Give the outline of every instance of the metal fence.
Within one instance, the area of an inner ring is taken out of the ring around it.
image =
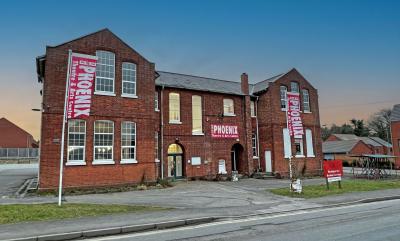
[[[38,158],[39,152],[39,148],[0,148],[0,159],[13,159],[32,158]]]

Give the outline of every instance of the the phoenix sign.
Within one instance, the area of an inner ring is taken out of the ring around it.
[[[96,71],[97,57],[95,56],[85,55],[76,53],[72,53],[71,56],[69,68],[69,84],[67,102],[67,119],[80,119],[89,117],[94,83]]]
[[[211,127],[211,136],[214,138],[239,138],[238,127],[237,125],[232,125],[216,124],[212,124]]]
[[[299,93],[297,93],[287,92],[287,103],[288,101],[287,110],[287,120],[288,128],[290,136],[294,136],[294,138],[299,139],[301,139],[304,134],[304,130],[300,113],[300,98]]]

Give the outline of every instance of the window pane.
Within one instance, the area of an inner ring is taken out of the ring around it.
[[[192,96],[192,132],[195,133],[202,133],[202,108],[201,97],[199,96]]]
[[[122,122],[121,129],[121,159],[124,160],[135,160],[136,158],[135,154],[136,140],[136,124],[133,122]]]
[[[304,111],[306,111],[310,112],[310,105],[309,94],[308,90],[304,89],[302,90],[303,98],[303,105]]]
[[[136,64],[124,62],[122,65],[122,84],[123,88],[122,89],[122,93],[125,94],[135,95],[136,93]]]
[[[105,51],[96,51],[96,55],[98,58],[96,69],[96,77],[95,90],[98,91],[109,92],[113,93],[114,92],[114,88],[115,66],[115,57],[114,53],[109,52]]]
[[[114,129],[113,122],[109,121],[95,121],[94,144],[94,160],[112,160],[113,146],[113,141]]]
[[[169,120],[172,121],[180,121],[180,105],[179,94],[175,93],[170,93],[169,96]]]
[[[286,95],[287,91],[287,87],[285,86],[280,86],[280,93],[281,105],[281,109],[286,109],[286,105],[287,101],[286,99],[287,97]]]
[[[225,99],[223,100],[224,108],[224,114],[234,114],[234,103],[232,99]]]
[[[68,123],[68,145],[67,149],[68,153],[68,161],[84,161],[85,140],[86,136],[86,124],[84,120],[69,120]]]
[[[256,116],[255,111],[255,103],[256,102],[252,101],[250,103],[251,116],[254,117]]]
[[[298,83],[293,81],[292,83],[291,81],[291,92],[298,93],[299,93],[299,84]]]

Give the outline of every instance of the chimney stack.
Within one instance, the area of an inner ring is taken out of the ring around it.
[[[241,78],[241,89],[244,94],[247,95],[249,94],[249,90],[248,77],[247,73],[242,73]]]

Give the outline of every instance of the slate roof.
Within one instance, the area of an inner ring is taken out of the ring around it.
[[[323,153],[349,153],[360,140],[344,140],[342,141],[329,141],[323,142],[322,147]]]
[[[384,146],[388,147],[392,147],[393,146],[389,143],[378,137],[360,137],[353,134],[332,134],[342,141],[351,140],[361,140],[365,143],[372,146],[377,147]]]
[[[395,104],[397,105],[394,105],[391,115],[391,121],[400,121],[400,104]]]
[[[164,71],[157,71],[158,75],[159,75],[156,79],[156,85],[177,88],[195,90],[211,92],[232,94],[239,95],[245,95],[241,89],[241,83],[236,81],[224,80],[212,78],[191,75],[185,74],[175,73]],[[252,95],[264,91],[269,87],[269,83],[274,82],[289,72],[280,74],[260,82],[253,84],[249,84],[249,94]]]

